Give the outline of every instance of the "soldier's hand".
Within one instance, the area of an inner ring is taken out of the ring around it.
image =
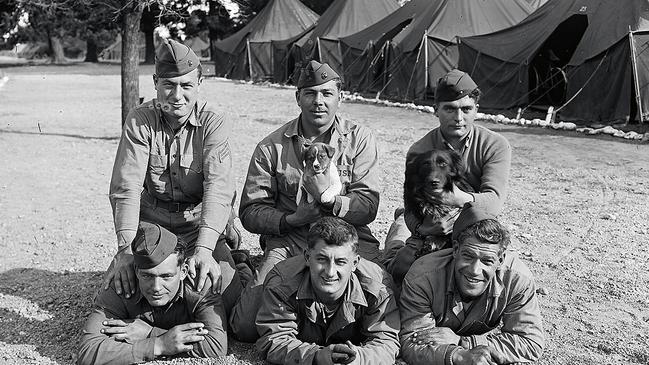
[[[212,251],[207,248],[201,247],[196,247],[193,254],[187,262],[188,264],[188,274],[196,286],[196,290],[200,292],[203,288],[208,277],[210,277],[212,284],[212,293],[220,293],[222,280],[221,273],[221,268],[212,255]]]
[[[286,220],[289,225],[293,227],[300,227],[314,222],[318,220],[321,216],[321,212],[320,208],[316,202],[309,203],[305,200],[302,200],[298,206],[295,212],[286,216]]]
[[[441,217],[441,219],[433,221],[433,218],[430,216],[425,216],[418,230],[421,235],[426,236],[432,235],[435,236],[444,236],[449,234],[452,232],[453,226],[457,217],[457,214],[454,215],[450,214],[445,216]]]
[[[310,175],[305,174],[302,178],[303,180],[303,186],[309,194],[310,194],[319,202],[322,195],[329,187],[330,185],[329,177],[324,174],[320,174]]]
[[[348,364],[354,361],[356,358],[357,353],[353,344],[349,340],[344,344],[335,344],[331,346],[332,350],[332,362],[335,364]]]
[[[314,361],[313,361],[315,365],[333,365],[334,363],[332,357],[332,346],[328,346],[330,347],[324,347],[317,351],[314,358]]]
[[[133,255],[125,250],[119,252],[115,255],[111,264],[112,269],[107,272],[104,278],[103,285],[105,290],[109,289],[111,281],[112,281],[114,285],[116,293],[121,296],[123,292],[126,298],[130,298],[131,295],[135,294],[136,284],[136,279],[133,262]]]
[[[140,319],[131,320],[109,319],[102,322],[103,328],[99,331],[116,340],[133,344],[137,340],[146,339],[151,331],[152,330],[152,326]]]
[[[460,365],[492,365],[503,364],[507,361],[502,354],[495,349],[487,346],[483,345],[467,350],[461,348],[453,353],[453,363]]]
[[[188,323],[175,326],[159,337],[156,337],[154,347],[154,356],[168,356],[191,351],[193,348],[193,344],[204,340],[204,336],[208,334],[208,332],[202,323]]]
[[[449,328],[445,327],[433,327],[419,330],[413,333],[412,340],[415,344],[420,345],[436,345],[451,344],[458,345],[460,341],[461,337],[457,335],[454,331]]]

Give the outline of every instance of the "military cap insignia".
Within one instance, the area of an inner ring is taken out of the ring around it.
[[[328,76],[326,72],[322,72],[321,74],[321,78],[323,79],[327,79]]]

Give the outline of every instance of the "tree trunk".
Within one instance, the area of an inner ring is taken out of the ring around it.
[[[150,30],[148,29],[144,31],[145,41],[145,57],[144,64],[155,64],[155,56],[154,33],[153,29]]]
[[[139,51],[138,47],[140,22],[142,14],[142,7],[138,1],[133,1],[127,8],[123,10],[121,31],[122,37],[121,77],[122,83],[122,125],[123,125],[130,110],[139,104],[139,74],[138,70],[139,60]]]
[[[63,47],[61,41],[58,37],[54,36],[50,36],[49,41],[51,53],[51,59],[54,64],[61,64],[66,63],[66,59],[64,53]]]
[[[97,63],[98,61],[97,47],[96,40],[94,34],[90,34],[92,35],[89,35],[86,41],[86,55],[84,61],[84,62],[88,62]]]

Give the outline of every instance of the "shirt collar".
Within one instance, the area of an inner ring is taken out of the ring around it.
[[[443,145],[450,150],[456,150],[452,145],[444,136],[441,129],[437,128],[432,136],[433,141],[434,145],[440,146]],[[463,142],[463,147],[468,148],[474,133],[475,125],[471,125],[469,132],[459,141]],[[457,151],[460,152],[462,151]]]
[[[335,115],[334,118],[333,129],[329,129],[330,132],[334,129],[341,135],[348,135],[351,131],[349,124],[346,120]],[[290,138],[296,136],[301,136],[300,131],[301,114],[297,118],[291,121],[284,134],[286,137]]]
[[[199,103],[201,107],[205,105],[205,102],[198,100],[197,100],[195,104],[189,117],[186,122],[186,123],[182,125],[184,126],[188,123],[192,125],[193,126],[198,127],[202,126],[202,124],[197,117],[199,108]],[[164,114],[163,112],[158,105],[157,99],[154,99],[153,102],[161,118],[164,118]]]

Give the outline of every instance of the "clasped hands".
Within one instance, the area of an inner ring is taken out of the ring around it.
[[[154,352],[156,356],[167,355],[174,355],[179,353],[191,351],[193,348],[193,344],[204,340],[204,336],[208,335],[208,331],[202,323],[194,322],[196,323],[188,323],[175,326],[161,335],[155,338]],[[122,341],[131,344],[137,341],[148,338],[153,327],[139,318],[134,320],[108,319],[102,322],[103,328],[99,331],[117,341]]]
[[[500,352],[493,348],[488,346],[481,345],[470,349],[465,349],[461,347],[453,354],[453,363],[457,365],[493,365],[506,363],[506,360]],[[412,334],[412,341],[417,345],[423,346],[428,345],[441,345],[445,344],[460,345],[462,338],[449,328],[445,327],[436,327],[418,330]]]
[[[318,365],[345,364],[350,364],[356,359],[357,353],[356,345],[353,345],[349,340],[342,344],[332,344],[317,351],[315,356],[314,363]]]

